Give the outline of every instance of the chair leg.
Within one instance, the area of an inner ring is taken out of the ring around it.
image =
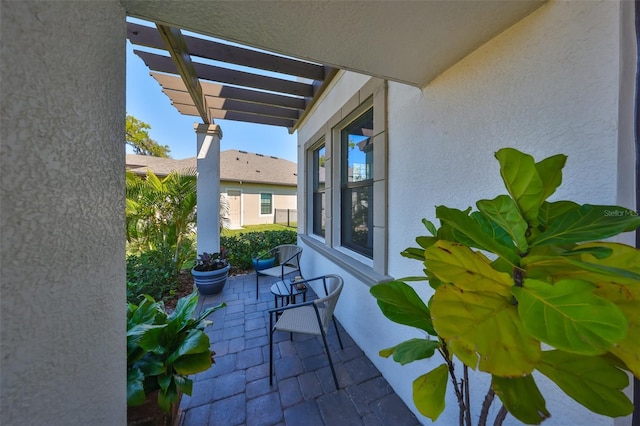
[[[334,367],[330,353],[325,333],[321,332],[325,348],[325,350],[327,354],[334,381],[336,388],[336,390],[339,390],[339,386],[338,381]]]
[[[337,336],[340,346],[340,347],[343,351],[344,348],[343,345],[339,332],[335,318],[334,316],[332,319],[332,320]]]
[[[272,385],[273,379],[273,332],[274,334],[273,325],[273,319],[271,313],[269,316],[269,336],[270,334],[269,345],[270,354],[269,363],[269,381],[270,385]]]

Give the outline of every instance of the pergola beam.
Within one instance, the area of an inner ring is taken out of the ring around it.
[[[208,113],[208,109],[197,74],[192,62],[181,33],[179,29],[160,24],[156,24],[159,33],[164,43],[166,49],[170,53],[175,69],[182,79],[204,124],[211,124],[212,121]]]
[[[313,63],[285,57],[204,39],[183,35],[186,46],[190,55],[212,60],[280,73],[313,80],[323,80],[325,76],[325,67]],[[132,43],[143,46],[159,49],[165,48],[157,31],[150,27],[133,23],[127,23],[128,36]]]
[[[202,91],[206,97],[218,97],[228,99],[234,99],[242,101],[275,106],[302,111],[308,106],[304,98],[288,96],[234,87],[226,86],[219,84],[207,82],[201,82]],[[186,88],[180,78],[175,76],[156,72],[150,72],[151,76],[154,77],[163,88],[174,91],[182,91],[186,92]]]
[[[189,61],[193,69],[194,77],[205,80],[264,90],[296,96],[305,97],[313,97],[314,91],[313,85],[299,82],[240,71],[199,63]],[[170,60],[171,58],[153,53],[136,50],[134,52],[145,62],[150,69],[161,72],[170,73],[176,73],[175,61]]]

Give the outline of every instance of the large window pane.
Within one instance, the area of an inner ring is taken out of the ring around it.
[[[324,145],[313,151],[313,226],[313,233],[325,237],[325,181],[326,177],[325,170],[325,146]]]
[[[346,247],[368,257],[373,257],[373,125],[373,109],[369,109],[341,131],[341,157],[342,161],[341,180],[341,244]]]
[[[373,179],[373,110],[370,109],[347,127],[341,132],[343,163],[343,183],[361,182]]]
[[[373,195],[372,186],[365,186],[357,188],[347,188],[343,190],[343,196],[342,244],[347,247],[364,255],[371,257],[373,253]]]

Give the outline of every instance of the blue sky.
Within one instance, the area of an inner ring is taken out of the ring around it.
[[[198,117],[182,115],[172,106],[168,97],[161,91],[161,87],[149,74],[149,70],[141,59],[133,53],[133,45],[127,40],[126,93],[126,103],[127,113],[150,125],[149,136],[162,145],[168,145],[171,150],[170,155],[176,160],[196,156],[196,135],[193,129],[193,124],[202,122]],[[215,122],[222,128],[221,150],[234,149],[274,156],[297,162],[296,141],[296,134],[290,135],[287,128],[216,119]]]

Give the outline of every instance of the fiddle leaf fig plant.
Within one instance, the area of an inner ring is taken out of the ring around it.
[[[580,204],[570,201],[547,201],[561,184],[566,155],[556,155],[537,162],[531,156],[511,148],[505,148],[494,154],[500,165],[500,173],[508,194],[476,202],[476,210],[435,207],[440,227],[425,219],[423,223],[430,235],[416,237],[417,247],[408,248],[401,254],[424,264],[424,276],[407,278],[374,286],[371,291],[384,315],[392,321],[421,330],[427,334],[426,338],[415,338],[379,352],[382,357],[391,357],[402,365],[439,354],[444,362],[413,381],[413,398],[417,409],[434,422],[444,410],[447,385],[450,380],[460,408],[459,425],[471,426],[469,368],[490,375],[491,383],[480,409],[478,425],[486,424],[495,395],[503,402],[493,424],[501,424],[508,412],[525,424],[539,424],[550,416],[533,374],[537,371],[551,380],[567,395],[593,412],[612,417],[629,415],[633,410],[633,404],[622,391],[629,385],[627,371],[640,378],[640,250],[620,243],[599,241],[640,228],[640,217],[634,211],[618,206]],[[434,291],[426,304],[407,282],[426,279]]]

